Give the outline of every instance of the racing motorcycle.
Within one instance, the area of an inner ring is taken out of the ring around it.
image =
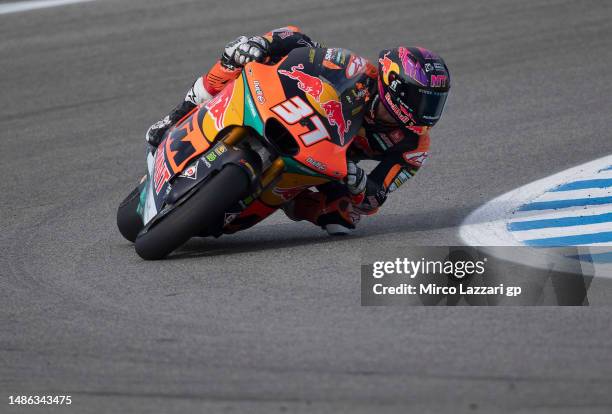
[[[117,225],[122,235],[135,244],[136,253],[145,260],[162,259],[194,236],[218,236],[251,227],[291,200],[304,189],[333,181],[344,181],[347,174],[347,150],[359,128],[366,108],[368,78],[364,60],[346,49],[300,48],[294,50],[275,65],[267,65],[253,62],[246,65],[239,76],[210,101],[195,108],[168,131],[159,146],[147,152],[147,172],[139,184],[121,203],[117,212]]]

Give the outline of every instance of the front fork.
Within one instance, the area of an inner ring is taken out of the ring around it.
[[[262,220],[277,210],[262,203],[258,199],[262,192],[278,181],[285,170],[285,163],[281,157],[273,155],[262,143],[260,138],[250,133],[249,129],[242,127],[236,127],[221,140],[224,145],[236,147],[256,153],[261,161],[261,174],[257,184],[253,189],[252,194],[230,208],[225,214],[224,220],[218,228],[209,230],[211,235],[218,236],[224,233],[231,233],[251,226]],[[242,217],[246,211],[250,219],[247,224],[240,219],[233,223],[235,219]]]

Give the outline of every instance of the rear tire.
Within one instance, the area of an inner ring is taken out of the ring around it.
[[[128,241],[133,242],[135,241],[138,234],[144,226],[141,216],[138,214],[137,209],[139,203],[141,191],[143,187],[141,184],[134,189],[120,204],[117,211],[117,225],[120,232]]]
[[[215,176],[187,200],[170,212],[144,234],[140,234],[136,239],[135,248],[138,255],[145,260],[156,260],[161,259],[183,244],[190,238],[200,233],[201,229],[209,227],[219,222],[227,210],[249,194],[250,183],[246,173],[238,166],[229,163]]]

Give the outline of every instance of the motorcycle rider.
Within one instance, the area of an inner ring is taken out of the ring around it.
[[[345,234],[354,228],[361,215],[374,214],[385,201],[388,195],[414,176],[428,156],[430,142],[429,131],[440,118],[450,87],[450,74],[442,58],[427,49],[416,47],[400,47],[380,51],[377,68],[365,59],[367,74],[372,80],[368,86],[368,106],[362,127],[349,148],[348,175],[344,184],[332,182],[317,187],[318,191],[304,190],[282,209],[293,220],[307,220],[326,229],[331,234]],[[323,47],[318,43],[313,41],[293,25],[273,30],[262,36],[241,36],[227,44],[221,57],[206,74],[196,79],[183,101],[165,117],[151,126],[146,134],[146,141],[156,147],[163,138],[166,131],[196,106],[207,102],[223,89],[227,83],[237,77],[245,64],[252,61],[274,64],[297,47]],[[364,158],[379,161],[378,165],[368,174],[356,164]]]

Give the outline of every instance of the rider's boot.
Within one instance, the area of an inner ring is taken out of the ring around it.
[[[145,140],[154,147],[158,146],[164,138],[166,132],[175,124],[198,105],[204,104],[214,97],[208,91],[205,86],[205,81],[203,77],[197,79],[189,90],[183,102],[179,103],[170,113],[163,118],[152,125],[148,130],[145,136]]]

